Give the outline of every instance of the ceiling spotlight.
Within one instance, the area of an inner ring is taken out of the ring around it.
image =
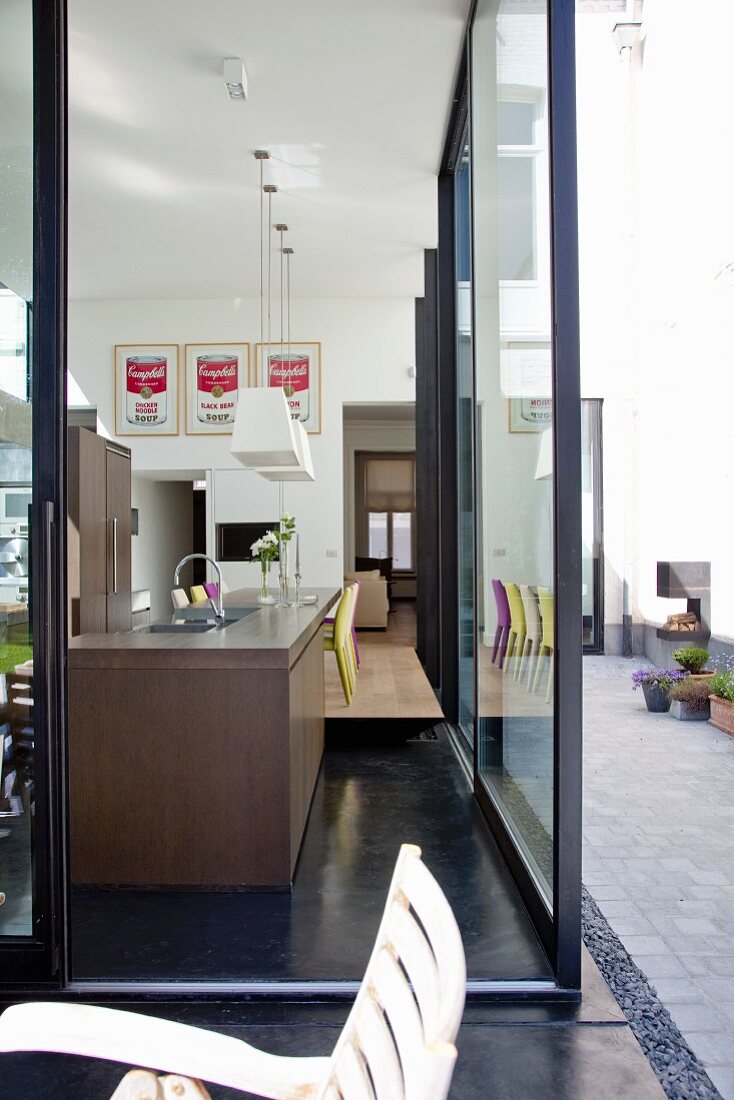
[[[247,76],[243,61],[239,58],[225,58],[223,62],[223,76],[227,92],[232,100],[247,100],[248,87]]]

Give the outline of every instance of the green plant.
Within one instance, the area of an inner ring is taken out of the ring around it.
[[[708,707],[709,694],[711,694],[710,679],[687,678],[674,686],[669,692],[670,699],[684,703],[689,710],[700,712],[705,711]]]
[[[709,652],[701,647],[691,646],[687,646],[678,649],[673,652],[673,659],[685,670],[693,674],[699,673],[705,666],[710,656]]]
[[[714,674],[708,682],[709,693],[734,703],[734,663],[731,658],[727,661],[719,664]]]
[[[279,536],[285,544],[292,539],[295,533],[296,524],[295,517],[288,513],[282,513]]]

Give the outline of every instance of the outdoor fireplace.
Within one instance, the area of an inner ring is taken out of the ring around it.
[[[688,600],[686,613],[669,615],[665,625],[657,629],[657,638],[684,644],[706,644],[710,638],[710,562],[657,562],[657,597]]]

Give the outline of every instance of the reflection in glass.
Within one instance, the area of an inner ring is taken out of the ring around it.
[[[32,0],[15,0],[0,6],[0,265],[0,891],[6,898],[0,908],[0,936],[29,936],[32,932],[32,849],[34,802],[34,709],[33,650],[30,616],[30,511],[32,470],[29,350],[29,328],[33,271],[32,238],[33,185]]]
[[[473,101],[474,263],[477,453],[478,622],[478,773],[482,783],[549,903],[552,893],[553,853],[553,650],[554,646],[552,429],[545,418],[531,415],[534,407],[547,411],[552,398],[550,313],[549,202],[547,147],[547,10],[542,0],[520,6],[510,0],[480,0],[472,40]]]
[[[603,585],[602,524],[601,429],[601,400],[588,399],[581,402],[582,416],[582,453],[581,457],[582,485],[582,594],[583,644],[586,652],[603,652],[602,627],[602,589]]]
[[[474,518],[473,456],[474,438],[474,389],[471,314],[471,215],[470,152],[468,131],[465,136],[454,179],[456,222],[455,253],[456,277],[456,318],[458,484],[459,636],[459,726],[471,750],[474,746],[475,675]]]

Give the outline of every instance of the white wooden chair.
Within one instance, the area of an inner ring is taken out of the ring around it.
[[[453,913],[440,887],[421,860],[420,848],[410,845],[401,846],[377,938],[359,991],[331,1057],[289,1057],[266,1054],[238,1039],[181,1024],[109,1008],[33,1002],[8,1008],[0,1019],[0,1051],[52,1051],[112,1060],[144,1067],[127,1073],[111,1100],[191,1100],[209,1097],[200,1080],[279,1100],[446,1100],[456,1057],[455,1041],[465,1000],[466,970],[461,938]]]

